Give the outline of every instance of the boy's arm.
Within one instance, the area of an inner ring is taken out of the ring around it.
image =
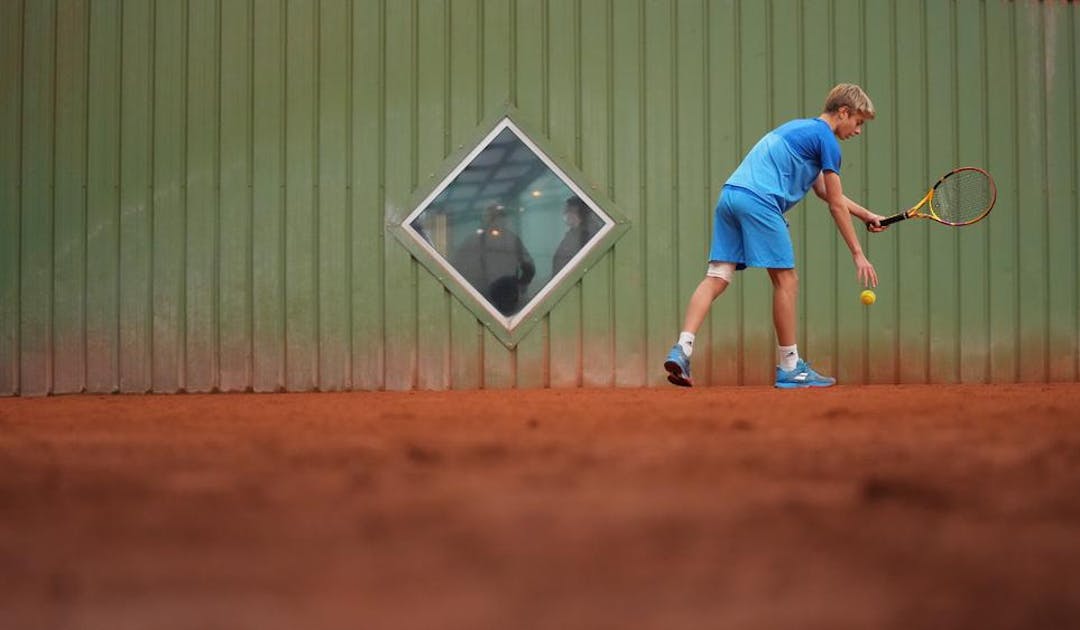
[[[827,170],[820,179],[825,189],[825,200],[828,204],[834,220],[841,235],[852,254],[853,260],[856,266],[858,280],[867,286],[877,286],[877,280],[876,271],[863,252],[850,218],[851,212],[850,200],[844,196],[841,181],[838,174]],[[815,193],[817,188],[815,183]]]
[[[870,223],[870,231],[877,232],[884,231],[888,227],[881,227],[878,223],[886,217],[884,217],[872,212],[849,198],[844,197],[848,205],[848,210],[850,214],[858,218],[864,223]]]
[[[885,218],[870,211],[844,195],[843,200],[849,214],[854,216],[864,223],[871,223],[870,230],[874,232],[884,231],[888,227],[882,227],[877,223]],[[825,172],[823,171],[815,181],[813,188],[814,192],[819,198],[828,203],[828,198],[827,189],[825,183]]]

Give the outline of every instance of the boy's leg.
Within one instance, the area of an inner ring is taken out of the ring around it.
[[[692,386],[690,371],[690,356],[693,350],[694,337],[707,315],[712,303],[731,284],[737,265],[744,260],[742,233],[732,202],[732,192],[724,188],[714,210],[713,229],[708,268],[705,278],[701,281],[688,302],[683,328],[676,343],[671,349],[664,364],[670,383],[682,386]]]
[[[773,316],[778,345],[783,346],[795,345],[797,336],[796,325],[797,320],[796,313],[798,294],[798,277],[795,269],[767,269],[774,288],[773,301]]]
[[[736,266],[732,263],[710,263],[710,273],[699,283],[688,304],[683,329],[676,344],[672,347],[663,365],[668,374],[668,379],[672,384],[689,387],[693,384],[690,372],[690,358],[693,348],[693,341],[697,331],[703,322],[713,302],[730,285],[730,277]],[[712,275],[718,272],[723,275]]]
[[[773,269],[768,270],[774,287],[773,304],[774,325],[776,330],[780,365],[777,365],[775,387],[783,388],[827,387],[835,384],[835,379],[823,376],[812,370],[806,362],[799,358],[796,343],[796,309],[798,293],[798,276],[793,268]]]
[[[699,284],[692,295],[689,301],[682,331],[696,334],[707,315],[713,301],[723,293],[729,285],[729,281],[719,277],[706,276]]]

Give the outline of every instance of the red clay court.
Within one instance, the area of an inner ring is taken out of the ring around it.
[[[0,627],[15,629],[275,629],[748,628],[1065,628],[1080,626],[1080,384],[990,386],[868,386],[792,392],[743,388],[235,395],[85,396],[0,400]]]

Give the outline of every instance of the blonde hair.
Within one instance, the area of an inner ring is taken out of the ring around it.
[[[824,109],[825,113],[837,113],[840,108],[845,106],[868,119],[872,119],[877,115],[873,104],[866,92],[859,85],[847,83],[841,83],[832,88],[826,99]]]

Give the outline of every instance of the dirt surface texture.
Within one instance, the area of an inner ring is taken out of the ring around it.
[[[327,629],[333,630],[700,629],[1080,628],[1080,385],[1074,384],[837,387],[812,391],[781,391],[758,387],[315,394],[93,396],[0,400],[0,629],[69,629],[106,630]]]

